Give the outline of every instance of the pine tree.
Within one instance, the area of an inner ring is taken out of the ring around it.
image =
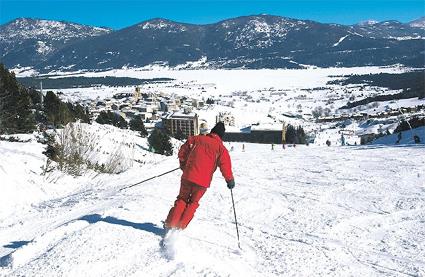
[[[109,111],[101,111],[99,115],[96,120],[97,123],[102,124],[108,124],[122,129],[126,129],[128,126],[127,122],[125,120],[122,116],[117,113]]]
[[[148,136],[148,133],[146,129],[144,127],[144,129],[140,131],[140,136],[144,138]]]
[[[10,134],[11,133],[28,133],[35,129],[35,122],[33,113],[31,109],[32,105],[31,99],[27,89],[20,85],[17,81],[14,74],[9,72],[4,66],[3,64],[0,64],[0,133]]]
[[[130,120],[129,124],[130,130],[137,131],[141,131],[146,128],[145,127],[142,119],[140,115],[136,115],[132,120]]]
[[[61,125],[65,125],[72,122],[79,120],[84,123],[90,123],[90,114],[88,108],[85,108],[79,104],[74,104],[70,102],[66,103],[61,100],[54,92],[48,91],[45,96],[43,103],[43,107],[47,121],[56,126]]]
[[[21,90],[18,96],[17,94],[15,108],[17,113],[16,124],[16,131],[19,132],[28,133],[34,130],[35,128],[35,120],[34,115],[31,109],[32,104],[31,101],[30,97],[26,89],[21,89]]]
[[[301,126],[295,127],[289,124],[287,127],[285,136],[286,142],[286,143],[295,144],[306,144],[307,140],[307,135],[306,135],[304,130]]]
[[[306,135],[303,128],[300,125],[298,128],[297,126],[296,132],[297,136],[296,134],[296,143],[301,144],[305,144],[306,142]]]
[[[295,128],[291,125],[288,125],[287,127],[285,136],[286,142],[287,143],[291,144],[296,142],[296,132]]]
[[[173,152],[173,148],[170,139],[169,135],[159,129],[154,129],[151,135],[149,136],[148,141],[150,146],[154,149],[155,153],[162,154],[162,155],[171,156]]]
[[[59,106],[59,118],[58,116],[59,121],[58,123],[64,126],[70,122],[75,122],[76,120],[73,115],[70,109],[69,108],[68,104],[61,102]],[[72,107],[72,104],[71,105]]]
[[[54,93],[53,91],[48,91],[45,96],[44,99],[43,103],[44,111],[45,111],[48,122],[56,126],[58,124],[62,123],[60,120],[61,101],[60,100]]]
[[[140,115],[137,115],[136,117],[131,120],[130,119],[129,125],[130,129],[134,131],[139,131],[141,136],[141,137],[145,137],[149,134],[148,133],[145,127],[142,119]]]

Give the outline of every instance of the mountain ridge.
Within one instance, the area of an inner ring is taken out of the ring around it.
[[[271,15],[260,14],[227,19],[208,24],[196,24],[176,22],[165,18],[155,18],[143,21],[118,30],[107,29],[62,21],[53,21],[21,18],[10,22],[33,22],[23,29],[10,24],[0,25],[0,41],[1,61],[10,67],[29,66],[41,71],[58,70],[101,70],[126,67],[141,67],[157,64],[172,66],[182,66],[195,63],[199,66],[215,68],[301,68],[305,65],[324,67],[335,66],[355,66],[400,64],[416,67],[423,66],[424,55],[423,44],[425,37],[425,28],[411,27],[412,22],[406,23],[390,20],[365,24],[360,23],[353,25],[330,24]]]

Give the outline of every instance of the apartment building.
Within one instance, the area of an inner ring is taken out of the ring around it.
[[[165,129],[169,131],[173,136],[180,130],[186,136],[199,135],[199,126],[198,115],[195,113],[174,112],[166,114],[162,119],[162,122]]]

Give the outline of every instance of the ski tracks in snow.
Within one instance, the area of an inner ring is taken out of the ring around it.
[[[176,167],[175,157],[154,166],[132,169],[120,175],[100,176],[88,181],[86,188],[18,210],[0,223],[1,243],[0,275],[21,276],[285,276],[419,276],[425,274],[425,205],[423,168],[425,164],[424,148],[410,147],[390,147],[377,149],[364,147],[302,147],[271,150],[269,145],[246,144],[245,152],[241,151],[241,144],[233,143],[235,150],[231,152],[236,182],[234,193],[242,250],[238,250],[235,225],[229,191],[218,171],[215,175],[212,185],[201,201],[195,217],[187,229],[165,239],[161,222],[166,216],[179,190],[180,172],[175,172],[118,193],[119,188]]]

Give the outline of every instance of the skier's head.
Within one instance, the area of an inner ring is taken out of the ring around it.
[[[209,129],[207,124],[208,123],[204,122],[200,124],[200,134],[204,135],[208,133]]]
[[[211,131],[211,133],[214,133],[217,134],[222,140],[225,132],[225,126],[223,122],[218,122],[213,128]]]

